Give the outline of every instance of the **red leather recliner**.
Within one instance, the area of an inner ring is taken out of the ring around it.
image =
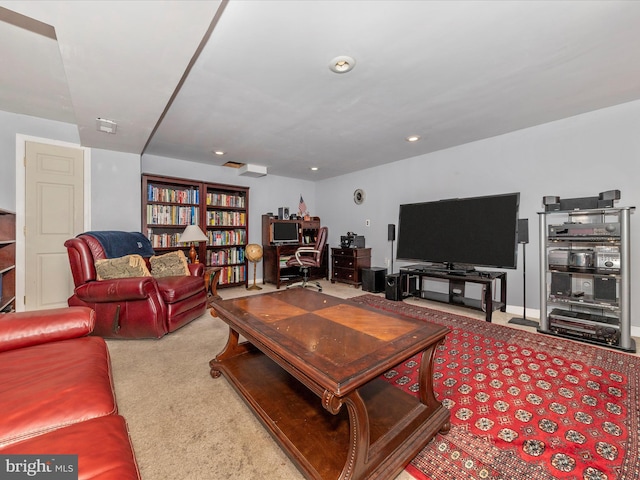
[[[93,334],[108,338],[159,338],[168,333],[174,331],[202,315],[206,311],[207,297],[204,281],[204,272],[205,268],[203,264],[188,264],[192,276],[174,276],[158,278],[150,277],[139,277],[108,280],[97,280],[95,265],[96,260],[107,258],[100,242],[94,236],[83,234],[65,241],[75,286],[74,293],[68,300],[69,306],[85,306],[94,309],[96,313],[96,323]]]

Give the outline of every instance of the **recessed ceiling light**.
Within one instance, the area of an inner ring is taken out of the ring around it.
[[[220,156],[225,155],[226,152],[219,150],[215,150],[217,151],[213,151],[214,154]]]
[[[320,168],[313,166],[315,167],[310,167],[310,170],[315,171],[316,171]]]
[[[346,56],[338,56],[333,59],[329,65],[330,70],[334,72],[339,74],[346,73],[352,70],[355,66],[356,62],[352,57]]]
[[[416,142],[420,140],[422,138],[418,135],[411,135],[405,138],[405,140],[409,142]]]

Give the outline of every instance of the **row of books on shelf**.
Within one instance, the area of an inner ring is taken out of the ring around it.
[[[230,266],[222,268],[220,277],[218,282],[220,285],[231,284],[235,283],[244,282],[246,277],[246,269],[244,265],[237,266]]]
[[[185,247],[185,244],[178,243],[179,238],[182,233],[153,233],[153,229],[148,229],[148,233],[147,236],[153,248]]]
[[[208,250],[206,256],[206,264],[214,266],[225,265],[229,264],[244,263],[245,259],[245,249],[242,247],[219,250]]]
[[[207,246],[244,245],[246,242],[246,232],[236,230],[232,231],[207,231],[208,239]],[[244,247],[237,247],[223,250],[207,252],[207,264],[216,265],[230,263],[240,263],[244,262]],[[161,232],[155,233],[150,227],[147,231],[147,236],[153,248],[177,248],[189,246],[183,243],[179,243],[180,233],[167,233]]]
[[[195,188],[185,188],[183,189],[167,187],[160,187],[156,185],[149,185],[147,186],[148,194],[147,201],[158,202],[178,203],[189,204],[195,204],[199,203],[199,190]]]
[[[147,224],[170,225],[183,225],[198,224],[199,216],[199,207],[191,206],[182,207],[169,205],[147,204]]]
[[[245,245],[247,240],[246,230],[242,229],[236,229],[232,230],[227,230],[223,231],[215,230],[207,230],[208,245],[218,246],[233,245]]]
[[[207,211],[207,216],[206,221],[208,226],[245,226],[247,218],[245,212],[216,211]]]
[[[286,268],[287,265],[286,265],[289,260],[295,256],[293,255],[281,255],[279,259],[279,268]]]
[[[206,200],[206,204],[209,206],[221,206],[226,207],[245,208],[245,196],[237,195],[233,195],[221,193],[207,193]]]

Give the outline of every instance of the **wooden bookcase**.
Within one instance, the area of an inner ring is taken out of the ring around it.
[[[205,196],[203,200],[203,221],[201,225],[209,238],[205,251],[200,252],[201,258],[206,258],[206,265],[223,267],[219,280],[219,285],[223,287],[242,284],[246,285],[247,273],[245,250],[248,240],[248,214],[249,188],[245,187],[208,183],[203,185]]]
[[[10,312],[15,310],[15,275],[16,269],[15,265],[16,249],[16,218],[15,213],[6,210],[0,209],[0,312],[5,313]]]
[[[180,235],[188,225],[197,224],[208,237],[208,241],[198,243],[198,260],[208,266],[222,267],[218,286],[223,287],[247,284],[246,265],[244,252],[248,238],[249,187],[200,182],[181,178],[142,174],[142,225],[155,251],[160,254],[180,249],[187,253],[190,245],[177,243]]]

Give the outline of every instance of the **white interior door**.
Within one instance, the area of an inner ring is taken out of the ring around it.
[[[83,231],[84,222],[83,161],[84,149],[26,141],[25,148],[25,292],[24,301],[26,310],[34,310],[67,306],[67,300],[74,290],[66,249],[63,242]]]

